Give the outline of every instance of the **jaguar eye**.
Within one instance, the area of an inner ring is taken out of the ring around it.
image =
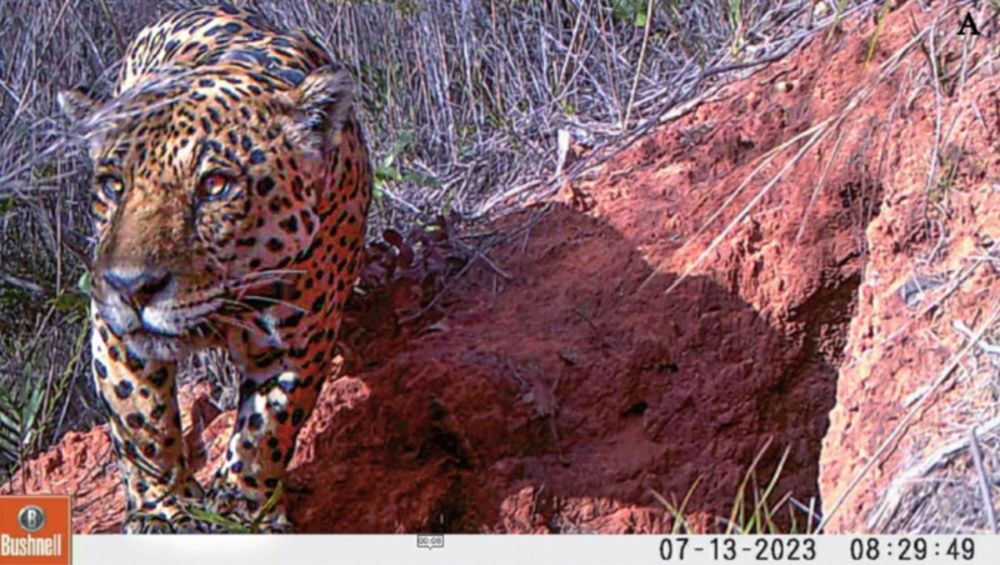
[[[233,182],[231,178],[220,173],[213,173],[202,178],[199,184],[199,193],[205,198],[210,200],[224,197],[229,190]]]
[[[121,178],[114,175],[101,175],[95,181],[105,195],[116,202],[120,200],[125,187],[124,182]]]

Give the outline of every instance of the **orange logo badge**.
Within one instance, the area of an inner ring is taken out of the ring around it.
[[[0,496],[0,565],[68,565],[71,561],[70,496],[40,495],[38,496]]]

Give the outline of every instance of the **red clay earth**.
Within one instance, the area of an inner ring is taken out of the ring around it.
[[[755,456],[762,452],[757,478],[766,481],[787,448],[788,455],[774,501],[788,493],[804,504],[837,499],[902,412],[900,399],[931,379],[958,341],[925,348],[926,339],[885,339],[908,322],[907,336],[934,322],[915,317],[896,296],[917,258],[935,245],[927,226],[927,165],[934,132],[934,96],[903,100],[907,77],[928,66],[918,48],[908,51],[900,68],[877,81],[882,64],[912,36],[912,20],[925,26],[931,19],[911,2],[888,15],[871,62],[865,62],[873,26],[870,21],[848,23],[841,32],[819,35],[797,53],[717,92],[686,115],[647,136],[556,198],[489,227],[511,236],[488,254],[496,269],[481,260],[443,296],[442,315],[377,335],[358,350],[364,366],[328,384],[300,440],[290,473],[292,518],[304,532],[662,532],[673,520],[655,495],[678,501],[694,486],[686,511],[690,527],[717,530]],[[988,179],[998,179],[996,81],[979,79],[945,102],[945,117],[959,116],[964,155],[946,198],[952,213],[943,269],[954,268],[977,247],[976,233],[1000,237],[996,207],[987,208]],[[117,532],[124,509],[122,491],[104,427],[68,435],[11,481],[14,491],[75,493],[74,527],[78,532]],[[844,109],[868,84],[874,87],[818,147],[801,157],[688,277],[678,278],[793,155],[799,144],[766,166],[739,195],[735,190],[773,149]],[[188,388],[182,396],[207,426],[189,432],[191,449],[210,448],[199,475],[204,481],[219,459],[232,413],[215,418],[203,390]],[[830,530],[856,528],[882,485],[908,454],[900,450],[840,510]],[[976,274],[959,292],[956,307],[972,323],[995,279]],[[931,417],[910,436],[926,435],[938,423]],[[713,222],[711,217],[729,197],[733,200]],[[973,101],[983,117],[974,121]]]

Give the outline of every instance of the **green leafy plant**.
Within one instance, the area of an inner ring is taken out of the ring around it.
[[[749,468],[737,491],[728,521],[725,533],[760,534],[793,533],[797,532],[784,532],[774,523],[777,514],[787,501],[787,496],[776,502],[771,500],[790,451],[787,447],[767,484],[762,490],[757,482],[756,468],[769,443],[761,451]]]
[[[617,0],[613,3],[612,10],[612,16],[617,20],[625,22],[629,22],[636,27],[645,27],[647,20],[647,2],[652,0]]]
[[[283,484],[280,480],[274,491],[265,503],[256,514],[253,519],[248,522],[235,519],[217,513],[189,505],[185,510],[194,519],[220,527],[227,533],[249,534],[260,533],[264,518],[271,513],[281,499],[285,490]]]
[[[38,422],[45,391],[45,386],[21,386],[7,392],[0,391],[0,456],[9,461],[22,462],[38,435],[36,424]],[[37,384],[35,379],[30,379]]]
[[[778,483],[791,450],[786,448],[766,484],[762,485],[758,482],[757,467],[770,445],[768,441],[749,466],[734,496],[728,518],[719,520],[726,525],[717,533],[730,534],[812,534],[818,517],[809,509],[805,510],[793,503],[790,493],[774,500]],[[667,510],[673,517],[672,534],[692,532],[685,511],[703,477],[699,477],[689,489],[680,503],[668,499],[655,491],[651,493]],[[800,523],[801,516],[804,512],[808,514],[805,523]]]
[[[670,513],[674,518],[671,531],[671,535],[676,535],[691,531],[685,516],[686,507],[701,481],[703,477],[699,476],[688,490],[680,505],[669,501],[660,494],[654,491],[650,492]]]
[[[866,66],[872,61],[884,23],[888,9],[892,3],[890,2],[885,2],[876,15],[876,26],[869,43],[868,50],[866,54],[865,61]]]
[[[840,24],[843,18],[843,15],[849,0],[839,0],[839,1],[835,8],[834,15],[834,20],[827,33],[827,40],[835,31],[840,29]]]
[[[733,31],[733,36],[731,48],[731,53],[734,57],[738,55],[742,49],[744,42],[744,33],[742,0],[729,0],[726,10],[727,19]]]
[[[52,431],[59,410],[65,402],[76,366],[81,359],[88,334],[88,323],[83,323],[74,344],[72,357],[59,375],[44,379],[28,366],[22,376],[14,380],[6,390],[0,390],[0,460],[20,466],[27,458],[45,447],[45,442]]]
[[[397,159],[409,151],[413,138],[413,133],[409,130],[405,130],[399,133],[398,139],[390,146],[382,160],[375,165],[374,176],[374,196],[378,202],[384,197],[384,189],[387,183],[398,182],[409,182],[421,186],[433,186],[437,184],[437,180],[430,176],[416,171],[404,171]]]

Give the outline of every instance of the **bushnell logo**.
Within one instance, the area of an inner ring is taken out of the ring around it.
[[[46,518],[44,511],[39,507],[35,505],[29,505],[22,508],[18,515],[17,519],[19,524],[24,531],[32,533],[40,530],[45,526]]]
[[[23,496],[0,496],[0,565],[68,565],[71,561],[70,525],[71,503],[69,496],[49,495],[25,495]]]

